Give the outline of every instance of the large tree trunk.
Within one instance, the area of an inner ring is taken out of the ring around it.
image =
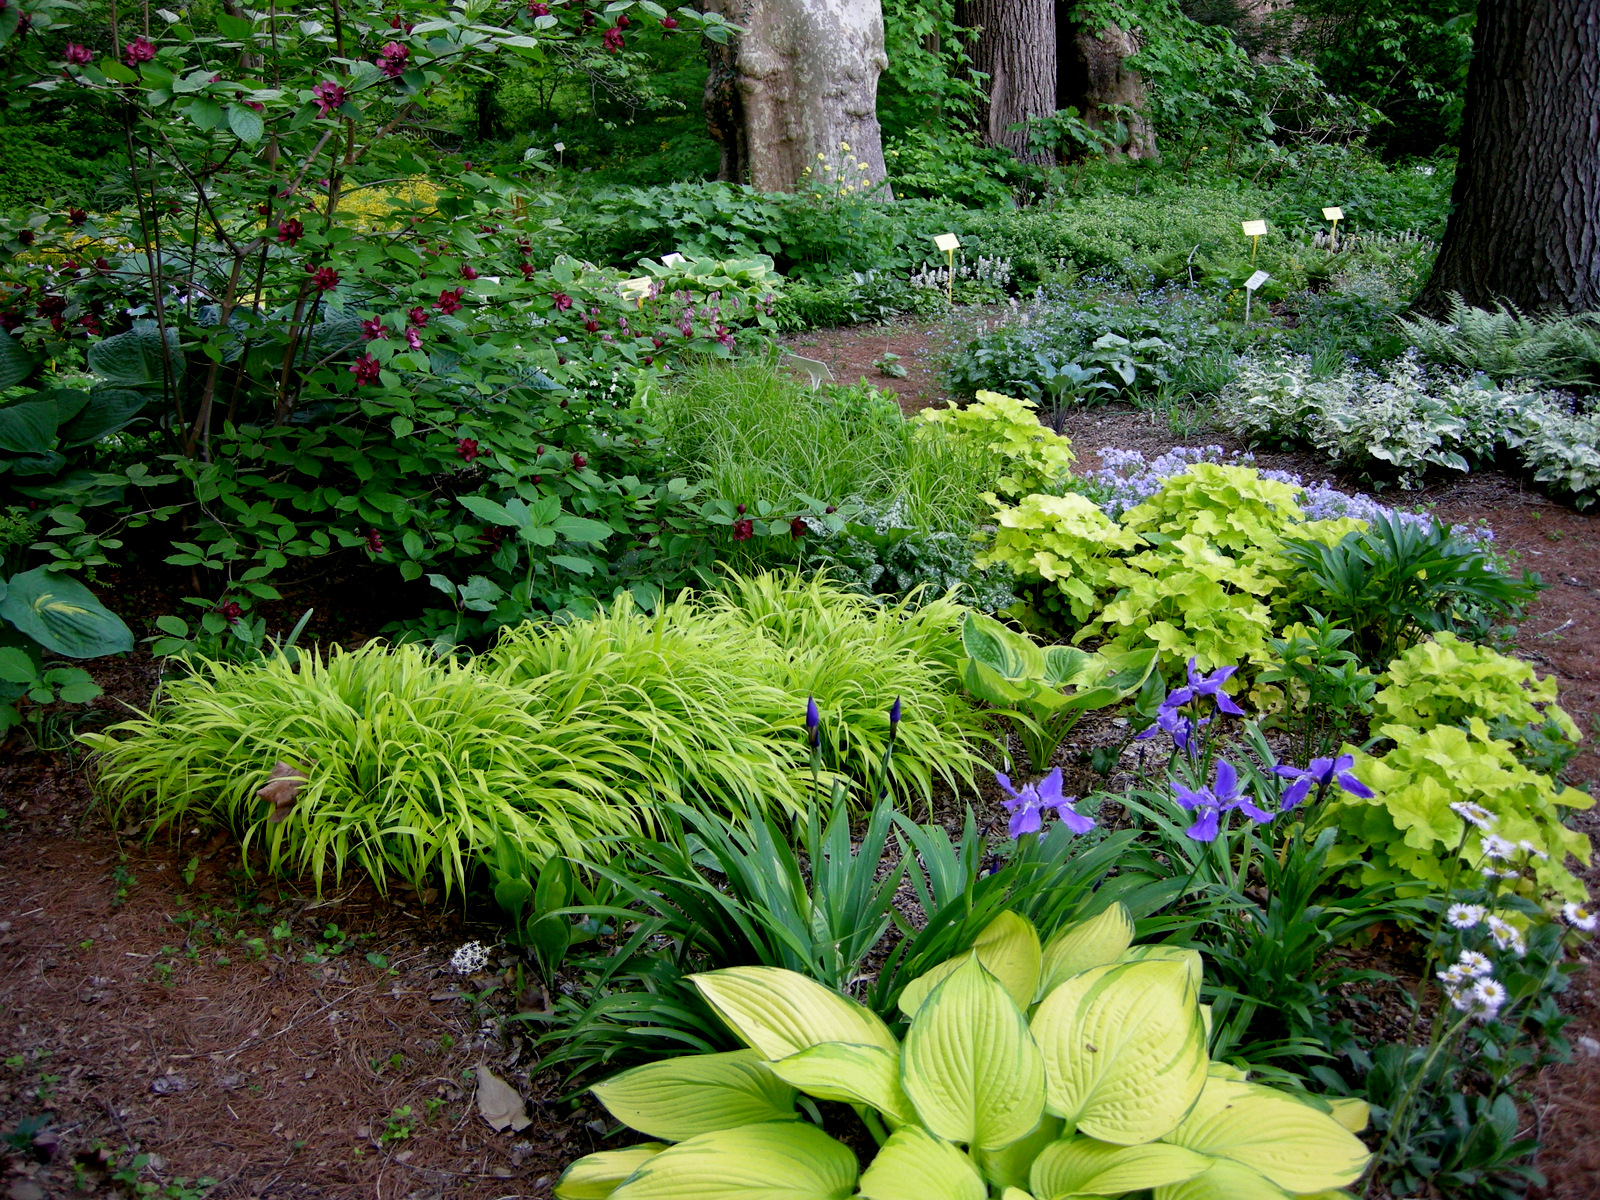
[[[1159,159],[1155,131],[1144,114],[1147,96],[1140,73],[1127,67],[1126,60],[1138,52],[1140,45],[1136,37],[1112,22],[1097,29],[1069,17],[1067,25],[1058,21],[1058,52],[1061,62],[1056,100],[1059,107],[1076,107],[1086,122],[1097,129],[1112,129],[1120,123],[1127,132],[1118,145],[1107,151],[1110,158]],[[1133,110],[1132,115],[1110,111],[1113,105]],[[1058,10],[1075,7],[1058,3]]]
[[[965,46],[974,69],[988,75],[988,102],[977,111],[980,132],[988,144],[1006,147],[1022,160],[1039,158],[1029,152],[1027,131],[1008,128],[1036,117],[1048,116],[1056,110],[1057,54],[1054,0],[957,0],[955,11],[957,25],[975,31]]]
[[[727,46],[711,45],[705,104],[709,131],[722,148],[721,179],[749,183],[761,191],[795,191],[809,170],[811,180],[844,181],[855,192],[866,186],[889,198],[876,105],[877,81],[887,62],[880,0],[709,0],[703,7],[744,28]]]
[[[1413,306],[1420,312],[1442,315],[1453,291],[1478,308],[1506,300],[1524,309],[1600,310],[1600,5],[1594,0],[1480,0],[1468,77],[1461,148],[1452,197],[1453,207],[1433,272]]]

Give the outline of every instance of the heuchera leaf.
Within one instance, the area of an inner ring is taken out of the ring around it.
[[[590,1089],[612,1115],[635,1130],[668,1141],[682,1141],[700,1134],[743,1125],[794,1119],[795,1088],[776,1077],[757,1051],[743,1050],[729,1053],[673,1057],[628,1070],[606,1080]]]
[[[976,938],[969,952],[939,964],[905,986],[897,1003],[906,1016],[914,1016],[934,987],[958,968],[972,953],[976,953],[980,963],[1002,983],[1020,1008],[1027,1008],[1033,1001],[1040,976],[1041,950],[1038,934],[1031,922],[1008,909],[1000,913]]]
[[[866,1200],[985,1200],[987,1189],[973,1162],[956,1147],[913,1125],[897,1130],[882,1146],[873,1162],[862,1175],[858,1194]]]
[[[859,1171],[854,1152],[810,1124],[791,1122],[742,1126],[700,1135],[652,1156],[612,1194],[615,1200],[845,1200],[853,1192]]]
[[[775,967],[754,966],[725,969],[689,977],[707,1001],[741,1039],[771,1060],[784,1058],[826,1041],[875,1046],[896,1053],[900,1046],[880,1018],[861,1005],[800,974]]]

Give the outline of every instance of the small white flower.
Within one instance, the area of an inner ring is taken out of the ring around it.
[[[1483,921],[1487,913],[1483,905],[1451,904],[1447,912],[1447,921],[1454,928],[1463,930],[1472,928]]]
[[[1521,931],[1496,916],[1490,915],[1487,920],[1490,934],[1497,948],[1502,950],[1511,949],[1520,957],[1527,951]]]
[[[1493,861],[1502,861],[1510,858],[1515,849],[1512,843],[1494,834],[1486,834],[1481,837],[1481,850],[1484,858]]]
[[[1547,852],[1539,848],[1532,842],[1524,839],[1517,842],[1517,849],[1534,859],[1548,860],[1549,856]]]
[[[1586,905],[1574,903],[1568,903],[1563,906],[1562,913],[1564,920],[1573,927],[1586,932],[1593,932],[1600,921],[1595,912]]]
[[[1491,978],[1481,978],[1472,987],[1472,997],[1483,1011],[1478,1014],[1481,1019],[1487,1020],[1493,1017],[1506,1002],[1508,994],[1503,984]]]
[[[1477,804],[1467,801],[1452,802],[1449,806],[1461,819],[1481,830],[1488,830],[1496,820],[1496,815]]]
[[[1447,995],[1453,1007],[1464,1012],[1473,1006],[1473,998],[1469,989],[1451,988],[1447,990]]]
[[[470,975],[482,971],[488,964],[489,956],[488,951],[479,941],[471,941],[460,946],[451,956],[450,967],[457,974]]]
[[[1472,951],[1463,951],[1459,958],[1457,966],[1461,967],[1467,976],[1478,978],[1487,976],[1492,972],[1493,966],[1489,959],[1480,952]]]
[[[1453,965],[1444,971],[1438,973],[1437,977],[1444,986],[1447,991],[1453,992],[1459,985],[1468,981],[1472,976],[1462,964],[1458,963]]]

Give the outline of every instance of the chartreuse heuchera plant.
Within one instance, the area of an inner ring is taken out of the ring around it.
[[[1198,1000],[1199,953],[1163,947],[1130,947],[1133,928],[1125,909],[1114,906],[1041,942],[1032,923],[1003,912],[969,951],[911,982],[898,1002],[909,1023],[902,1037],[862,1005],[799,974],[771,967],[738,967],[693,976],[698,991],[748,1049],[658,1062],[617,1074],[592,1089],[614,1117],[656,1141],[574,1162],[554,1190],[559,1200],[771,1200],[842,1200],[855,1194],[873,1200],[1046,1200],[1150,1193],[1157,1200],[1275,1200],[1295,1196],[1331,1197],[1362,1176],[1369,1157],[1351,1130],[1365,1125],[1365,1104],[1345,1101],[1332,1105],[1249,1082],[1236,1069],[1207,1061],[1207,1012]],[[877,1154],[863,1172],[854,1152],[815,1124],[817,1099],[851,1105],[878,1142]]]
[[[960,441],[970,441],[1003,465],[1004,473],[996,480],[996,491],[1004,496],[1021,497],[1056,489],[1068,479],[1074,458],[1069,439],[1040,424],[1038,411],[1033,405],[1006,395],[979,390],[974,401],[962,407],[926,408],[913,419],[919,424],[937,427]]]

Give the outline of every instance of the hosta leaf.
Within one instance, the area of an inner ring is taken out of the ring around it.
[[[667,1141],[682,1141],[703,1133],[744,1125],[794,1119],[795,1089],[774,1075],[757,1051],[745,1050],[728,1053],[673,1057],[622,1072],[590,1089],[612,1115],[633,1129]]]
[[[1030,1173],[1031,1192],[1041,1200],[1049,1200],[1068,1195],[1111,1195],[1163,1186],[1194,1178],[1206,1170],[1214,1159],[1176,1146],[1155,1143],[1133,1146],[1115,1146],[1086,1137],[1071,1137],[1047,1146],[1036,1159]]]
[[[1020,1008],[1025,1008],[1032,1004],[1040,976],[1041,948],[1036,929],[1026,918],[1008,910],[1002,912],[978,936],[971,948],[982,965],[1002,983]],[[913,1016],[936,985],[957,969],[970,955],[964,954],[937,965],[908,984],[899,997],[898,1006],[908,1016]]]
[[[1142,945],[1130,947],[1120,955],[1116,961],[1123,962],[1147,962],[1156,961],[1181,962],[1186,966],[1193,987],[1198,991],[1203,980],[1203,960],[1199,951],[1182,947],[1163,945]]]
[[[62,443],[67,446],[87,445],[121,429],[135,419],[148,401],[150,397],[131,390],[110,388],[97,388],[88,393],[85,407],[58,430]]]
[[[0,330],[0,389],[13,387],[24,382],[33,372],[36,366],[36,360],[8,331]]]
[[[86,587],[66,575],[54,574],[42,567],[12,577],[0,606],[0,616],[48,650],[67,657],[83,659],[132,650],[133,635],[121,619],[102,606]]]
[[[591,1154],[572,1163],[561,1176],[554,1189],[555,1200],[606,1200],[621,1183],[649,1159],[666,1148],[664,1143],[648,1142],[620,1150]]]
[[[1015,681],[1040,678],[1043,674],[1045,666],[1044,654],[1032,638],[1009,629],[993,618],[968,611],[962,625],[962,645],[968,656],[993,670],[1005,679]]]
[[[985,1200],[987,1189],[972,1161],[956,1147],[916,1126],[907,1126],[891,1135],[861,1178],[859,1193],[866,1200]]]
[[[0,407],[0,449],[18,454],[45,454],[51,449],[62,416],[52,398],[42,397]]]
[[[1039,988],[1036,998],[1041,998],[1070,976],[1097,966],[1113,963],[1130,946],[1135,930],[1130,914],[1122,902],[1116,902],[1100,914],[1060,929],[1043,948]]]
[[[998,1148],[1022,1138],[1034,1129],[1042,1114],[1045,1093],[1044,1064],[1020,1009],[1001,982],[971,957],[940,983],[912,1020],[902,1053],[902,1082],[924,1125],[938,1136],[982,1150]]]
[[[899,1052],[876,1046],[822,1043],[771,1064],[771,1070],[781,1079],[809,1095],[819,1099],[870,1106],[882,1113],[896,1126],[919,1120],[901,1085]]]
[[[1046,996],[1033,1017],[1033,1032],[1044,1057],[1049,1081],[1048,1108],[1082,1133],[1120,1146],[1150,1141],[1173,1129],[1198,1097],[1207,1077],[1204,1028],[1185,964],[1177,961],[1104,965],[1073,976]]]
[[[651,1157],[611,1195],[617,1200],[844,1200],[852,1194],[859,1173],[854,1152],[808,1123],[789,1123],[750,1125],[700,1135]]]
[[[806,977],[781,968],[754,966],[732,968],[695,975],[689,978],[720,1017],[744,1041],[770,1059],[780,1059],[825,1042],[872,1045],[897,1053],[899,1045],[885,1024],[870,1010]]]
[[[1020,1140],[997,1150],[980,1152],[976,1156],[984,1175],[994,1184],[1007,1188],[1025,1188],[1028,1184],[1032,1164],[1045,1148],[1061,1138],[1064,1124],[1059,1117],[1045,1115],[1033,1132]]]
[[[1238,1163],[1225,1159],[1217,1159],[1207,1171],[1187,1181],[1154,1189],[1153,1200],[1290,1200],[1291,1195],[1256,1172]]]
[[[1001,1200],[1036,1200],[1030,1193],[1015,1187],[1006,1187],[1002,1194]]]
[[[1369,1157],[1365,1146],[1333,1117],[1268,1087],[1213,1078],[1208,1081],[1195,1107],[1163,1140],[1205,1154],[1241,1163],[1291,1193],[1304,1193],[1342,1187],[1360,1178]]]

